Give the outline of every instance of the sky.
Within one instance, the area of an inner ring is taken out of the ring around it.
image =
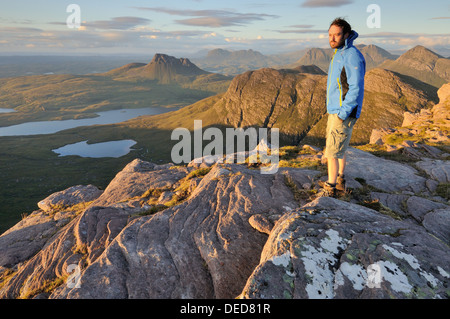
[[[0,55],[39,55],[43,54],[74,55],[89,55],[146,54],[165,53],[180,57],[191,56],[201,51],[219,48],[231,50],[254,50],[266,54],[286,53],[313,47],[328,47],[327,31],[331,21],[337,17],[344,17],[360,35],[355,44],[375,44],[391,52],[405,51],[417,45],[423,45],[446,56],[450,56],[450,2],[446,0],[286,0],[275,1],[253,0],[167,0],[163,1],[139,0],[16,0],[3,2],[0,6]],[[75,9],[69,5],[76,5]]]

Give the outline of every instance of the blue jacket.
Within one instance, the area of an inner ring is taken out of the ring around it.
[[[329,68],[327,86],[327,110],[329,114],[337,114],[340,119],[345,120],[349,117],[360,118],[364,95],[364,78],[366,70],[366,63],[363,55],[357,48],[353,46],[353,41],[358,37],[358,33],[352,30],[343,47],[336,49]]]

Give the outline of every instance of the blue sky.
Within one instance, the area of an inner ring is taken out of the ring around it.
[[[143,54],[166,53],[178,56],[187,56],[204,49],[222,48],[231,50],[252,49],[267,54],[289,52],[311,47],[328,47],[327,30],[330,22],[337,16],[345,17],[360,35],[357,43],[375,44],[391,51],[406,50],[420,44],[448,56],[450,52],[450,4],[448,0],[409,1],[405,0],[294,0],[269,1],[259,0],[229,0],[225,1],[201,0],[168,0],[162,1],[126,0],[47,0],[43,1],[17,0],[2,3],[0,13],[0,54],[18,53],[23,54],[41,54],[45,53],[73,55],[82,54]],[[65,20],[72,14],[65,11],[69,4],[77,4],[80,9],[81,25],[79,29],[69,29]],[[380,11],[379,29],[369,25],[366,20],[375,12],[366,12],[370,4],[376,4]]]

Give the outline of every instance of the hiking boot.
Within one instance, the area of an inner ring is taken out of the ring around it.
[[[327,182],[319,181],[318,183],[322,188],[317,195],[319,195],[316,197],[336,197],[336,187],[332,185]]]
[[[346,182],[345,175],[341,175],[339,174],[337,178],[336,188],[337,190],[345,192],[346,190]]]

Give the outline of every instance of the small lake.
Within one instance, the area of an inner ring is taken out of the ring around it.
[[[17,112],[13,109],[0,108],[0,113],[8,113]]]
[[[123,140],[119,141],[113,141],[101,143],[93,144],[89,144],[85,141],[73,144],[67,145],[57,149],[51,150],[61,157],[74,155],[87,158],[103,158],[107,157],[118,158],[128,154],[131,150],[131,147],[135,145],[137,142],[133,140]]]
[[[0,127],[0,136],[24,136],[44,134],[51,134],[68,129],[84,126],[113,124],[123,122],[144,115],[153,115],[160,114],[176,110],[176,108],[150,107],[152,108],[128,109],[115,110],[95,113],[99,116],[94,118],[73,120],[51,121],[30,122],[6,127]]]

